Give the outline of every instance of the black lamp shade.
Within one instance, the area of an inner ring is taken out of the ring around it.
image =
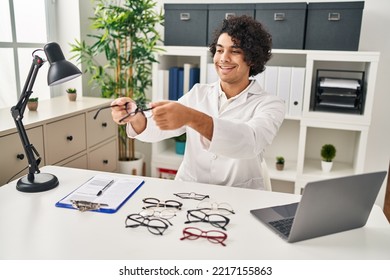
[[[53,42],[45,45],[44,48],[45,53],[50,64],[50,67],[48,71],[48,78],[47,76],[48,85],[51,86],[60,84],[70,80],[82,74],[80,70],[74,65],[66,60],[60,47],[57,43]]]

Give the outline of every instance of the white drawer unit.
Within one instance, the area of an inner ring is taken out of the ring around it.
[[[36,149],[42,158],[39,167],[46,165],[57,165],[78,168],[108,171],[116,171],[117,161],[117,126],[112,120],[110,110],[102,110],[95,121],[93,117],[98,109],[110,104],[112,100],[102,98],[86,97],[80,97],[74,102],[69,101],[65,95],[47,100],[39,101],[39,106],[36,112],[26,111],[23,121],[30,142]],[[16,179],[28,173],[28,162],[13,120],[9,108],[1,108],[0,113],[0,147],[1,151],[0,166],[0,185],[5,185],[11,178]]]
[[[55,164],[82,151],[86,149],[86,139],[85,118],[85,114],[81,114],[76,116],[75,116],[51,123],[47,125],[46,130],[47,135],[46,139],[47,139],[46,145],[47,161],[48,164]]]

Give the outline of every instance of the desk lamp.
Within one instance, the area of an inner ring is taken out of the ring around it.
[[[46,61],[34,53],[38,51],[42,51],[42,49],[37,49],[32,53],[33,59],[31,67],[20,97],[16,105],[11,108],[11,113],[27,157],[29,171],[27,175],[18,180],[16,188],[22,192],[29,192],[29,193],[45,191],[55,188],[59,183],[57,177],[51,174],[41,173],[38,167],[41,161],[41,157],[35,147],[30,143],[22,121],[28,100],[32,93],[32,89],[39,69]],[[56,42],[52,42],[45,45],[43,50],[50,64],[47,80],[49,86],[57,85],[68,81],[81,75],[81,71],[71,63],[66,60],[60,47]]]

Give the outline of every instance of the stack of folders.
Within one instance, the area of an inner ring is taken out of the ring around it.
[[[267,66],[265,71],[259,74],[254,77],[264,90],[271,94],[277,95],[284,100],[286,107],[286,115],[293,116],[301,116],[302,113],[304,89],[305,77],[305,67],[293,67],[271,66]]]
[[[199,83],[200,79],[200,70],[198,66],[194,64],[186,63],[181,67],[175,66],[171,67],[167,70],[159,70],[159,80],[158,82],[160,91],[158,99],[163,100],[161,99],[177,100],[187,92],[197,83]]]

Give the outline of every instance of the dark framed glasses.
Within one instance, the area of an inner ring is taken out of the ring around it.
[[[223,242],[227,239],[227,234],[223,232],[216,230],[214,230],[204,231],[198,228],[194,227],[187,227],[183,229],[183,237],[180,238],[180,240],[186,240],[184,239],[192,240],[196,240],[200,238],[205,238],[212,243],[218,244],[218,243],[224,246],[226,246],[227,245]]]
[[[195,210],[188,210],[187,213],[187,219],[186,224],[191,223],[201,222],[208,223],[215,227],[222,228],[220,229],[226,230],[226,226],[230,223],[230,219],[225,216],[218,214],[208,214],[203,211],[204,210],[197,209],[193,209]]]
[[[148,230],[153,234],[158,235],[162,235],[169,226],[164,220],[154,217],[146,217],[139,214],[132,214],[128,215],[125,221],[126,228],[136,228],[140,226],[147,227]]]
[[[143,201],[145,205],[143,208],[144,209],[155,207],[159,207],[174,208],[180,210],[183,204],[181,202],[174,200],[168,200],[162,201],[156,198],[144,198]]]
[[[210,197],[209,196],[209,195],[198,194],[193,192],[189,192],[191,193],[174,193],[174,195],[182,199],[190,199],[199,200],[203,200]]]
[[[121,122],[127,118],[135,115],[138,113],[142,113],[148,118],[152,116],[152,115],[151,111],[150,114],[146,114],[143,112],[147,112],[152,110],[154,108],[141,108],[137,107],[136,110],[132,111],[133,112],[128,112],[128,106],[130,103],[131,102],[127,102],[123,105],[117,105],[119,104],[114,105],[111,105],[100,107],[97,111],[93,118],[94,119],[96,119],[99,114],[102,110],[110,108],[115,107],[123,106],[127,113],[124,117],[119,120],[119,122]]]

